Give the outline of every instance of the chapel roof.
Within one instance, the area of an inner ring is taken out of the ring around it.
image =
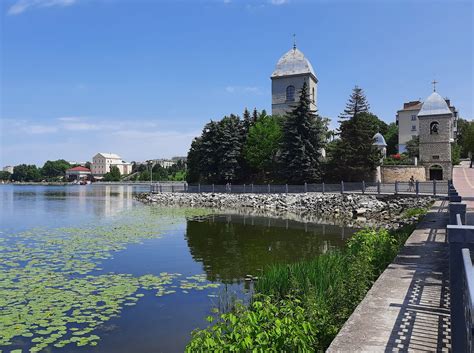
[[[418,116],[444,115],[451,115],[452,113],[445,99],[435,91],[425,100],[422,106],[420,112],[419,110]]]

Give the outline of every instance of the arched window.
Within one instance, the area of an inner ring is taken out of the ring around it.
[[[312,100],[314,104],[315,101],[315,89],[313,86],[312,91]]]
[[[439,123],[436,121],[435,121],[430,124],[430,134],[438,134],[439,132]]]
[[[295,87],[291,85],[286,88],[286,101],[295,101]]]

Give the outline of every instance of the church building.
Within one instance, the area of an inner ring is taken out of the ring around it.
[[[290,110],[299,100],[299,93],[305,81],[308,85],[311,101],[311,110],[317,110],[317,88],[318,80],[311,64],[301,51],[294,46],[280,58],[271,76],[272,84],[272,115],[283,115]]]

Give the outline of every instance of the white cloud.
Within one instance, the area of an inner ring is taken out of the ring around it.
[[[19,0],[9,8],[7,13],[10,15],[18,15],[30,9],[39,8],[58,6],[64,7],[72,5],[77,2],[75,0]]]
[[[43,134],[54,133],[58,131],[58,128],[53,126],[41,125],[24,125],[22,129],[25,133],[30,134]]]
[[[67,122],[76,121],[78,121],[82,119],[78,117],[77,117],[61,117],[56,120]]]
[[[277,6],[285,4],[289,2],[289,0],[270,0],[269,2],[273,5],[277,5]]]
[[[81,131],[98,130],[100,129],[100,125],[83,122],[68,122],[63,124],[62,123],[61,127],[66,130],[73,131]]]
[[[253,86],[229,86],[225,87],[225,92],[232,94],[243,94],[241,93],[248,94],[254,94],[258,95],[262,94],[262,92],[260,88]]]

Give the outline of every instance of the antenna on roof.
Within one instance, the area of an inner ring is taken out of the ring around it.
[[[296,50],[296,34],[293,34],[293,50]]]
[[[439,82],[435,80],[434,79],[431,83],[433,84],[433,92],[436,92],[436,84]]]

